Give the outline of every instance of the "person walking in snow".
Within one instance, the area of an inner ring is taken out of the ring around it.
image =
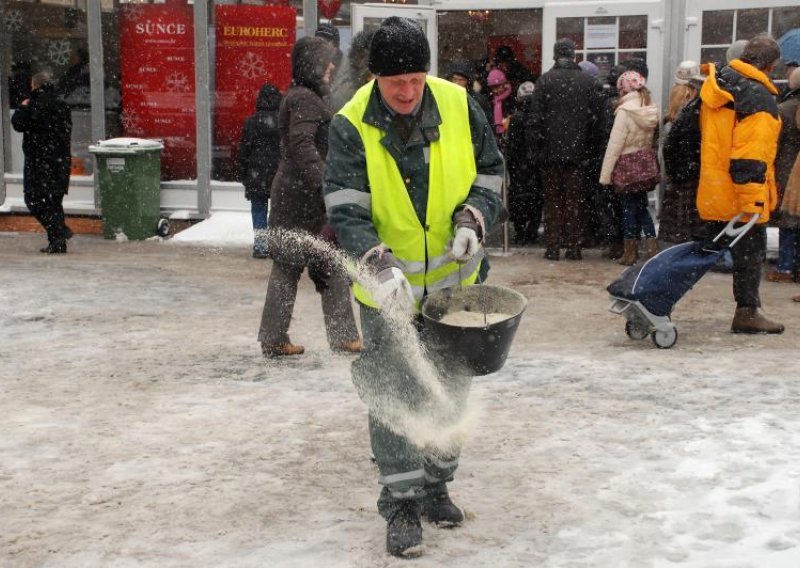
[[[63,254],[67,252],[67,240],[72,237],[72,232],[66,224],[63,206],[64,195],[68,193],[71,164],[71,141],[72,121],[69,106],[57,97],[56,90],[49,72],[40,72],[31,77],[31,94],[29,99],[23,100],[11,118],[12,127],[23,134],[22,148],[24,153],[23,188],[25,204],[47,233],[48,243],[40,252],[48,254]]]
[[[546,246],[545,259],[560,260],[560,247],[566,247],[565,259],[582,260],[581,246],[584,199],[584,180],[592,149],[592,134],[600,114],[600,101],[596,91],[594,79],[582,71],[575,61],[575,43],[568,39],[561,39],[554,44],[554,66],[540,77],[537,83],[527,131],[539,165],[544,197],[544,237]]]
[[[359,352],[361,344],[352,309],[348,280],[345,270],[321,255],[310,253],[287,232],[325,237],[324,229],[326,221],[321,191],[331,113],[323,98],[328,89],[336,50],[322,38],[303,37],[295,45],[292,52],[292,85],[280,106],[278,121],[281,137],[281,160],[271,188],[272,205],[269,216],[268,252],[273,261],[258,337],[264,356],[269,357],[301,355],[305,347],[291,343],[288,333],[300,278],[306,267],[321,297],[327,337],[332,350],[342,352]]]
[[[274,86],[266,83],[260,90],[256,102],[255,113],[245,120],[239,151],[239,175],[245,189],[245,198],[251,202],[251,213],[254,232],[254,242],[252,254],[253,258],[267,258],[268,203],[270,195],[270,190],[280,159],[280,132],[278,126],[278,112],[282,98],[281,92]]]
[[[640,162],[648,151],[655,157],[655,131],[658,125],[659,116],[658,109],[653,103],[644,77],[636,71],[627,71],[618,78],[617,88],[620,95],[615,113],[615,118],[602,166],[599,182],[604,185],[612,185],[612,173],[630,158]],[[656,232],[653,220],[648,210],[647,193],[655,188],[655,183],[644,185],[636,183],[628,185],[615,184],[615,191],[620,195],[623,217],[624,252],[619,264],[631,266],[638,260],[638,245],[640,228],[645,234],[646,259],[654,256],[657,252]],[[635,168],[638,164],[626,163],[626,167]]]
[[[701,163],[697,202],[699,215],[706,223],[708,235],[717,234],[732,219],[741,213],[745,222],[754,214],[759,214],[758,223],[748,231],[731,250],[733,258],[733,294],[737,305],[730,330],[735,333],[760,333],[781,334],[785,326],[766,318],[761,311],[760,284],[766,253],[766,225],[778,203],[774,165],[781,125],[779,111],[775,97],[779,93],[768,77],[781,56],[777,41],[766,35],[759,35],[748,41],[740,57],[732,60],[718,71],[709,63],[708,79],[704,82],[700,92]]]
[[[344,250],[367,266],[380,284],[373,296],[358,284],[353,287],[360,307],[365,349],[353,365],[353,380],[360,393],[382,388],[413,406],[420,381],[406,360],[382,312],[404,305],[416,324],[422,323],[417,311],[421,300],[430,292],[475,283],[486,262],[481,242],[501,212],[500,191],[504,174],[503,160],[483,111],[464,89],[442,79],[426,75],[430,67],[430,48],[422,28],[413,20],[392,16],[383,22],[372,40],[368,67],[377,78],[360,89],[332,120],[324,193],[329,219]],[[369,429],[372,448],[380,473],[381,492],[377,508],[387,522],[386,548],[391,555],[404,556],[417,553],[422,542],[421,516],[436,524],[458,525],[465,519],[462,511],[451,502],[447,486],[458,466],[459,448],[452,448],[449,456],[427,453],[404,434],[390,428],[370,406]],[[465,398],[471,378],[451,369],[441,369],[442,380],[456,384]]]

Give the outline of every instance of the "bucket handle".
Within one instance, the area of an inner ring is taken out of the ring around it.
[[[479,295],[481,307],[483,314],[484,324],[484,328],[488,327],[487,316],[487,311],[485,295],[485,290],[484,283],[481,278],[480,270],[480,266],[478,270],[477,280],[479,288]],[[459,279],[459,283],[462,290],[464,289],[462,273],[462,269],[463,263],[457,262],[458,266]]]

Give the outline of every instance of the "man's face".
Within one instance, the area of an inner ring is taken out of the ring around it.
[[[450,79],[451,82],[460,86],[467,89],[468,83],[468,78],[458,74],[453,74]]]
[[[411,114],[421,100],[424,92],[426,73],[422,72],[382,77],[376,77],[377,84],[383,98],[390,108],[394,111],[402,115],[407,115]]]

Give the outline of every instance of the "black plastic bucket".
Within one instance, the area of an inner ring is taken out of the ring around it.
[[[461,369],[470,375],[486,375],[497,371],[503,367],[527,302],[526,298],[514,290],[498,286],[475,285],[462,288],[450,288],[432,293],[424,299],[421,311],[424,322],[423,332],[429,349],[448,366]],[[448,324],[440,321],[446,314],[461,311],[509,314],[509,318],[483,326],[475,327],[461,327]]]

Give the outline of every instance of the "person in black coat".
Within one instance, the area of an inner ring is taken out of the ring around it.
[[[519,88],[517,94],[517,106],[510,120],[507,136],[505,154],[510,182],[508,192],[508,207],[510,219],[514,226],[514,243],[520,246],[537,242],[542,210],[542,197],[534,155],[525,133],[525,126],[533,103],[534,83],[525,81]]]
[[[444,78],[449,81],[459,85],[465,88],[470,96],[478,103],[484,112],[491,125],[492,118],[492,107],[491,102],[485,94],[474,89],[474,83],[476,79],[476,73],[473,64],[466,60],[462,59],[456,59],[447,67],[447,72]]]
[[[24,134],[22,147],[24,155],[23,186],[25,203],[31,213],[44,228],[47,233],[49,245],[40,252],[51,254],[67,253],[66,241],[73,235],[65,223],[63,204],[64,195],[68,192],[71,163],[71,142],[72,120],[69,106],[58,98],[50,74],[46,72],[39,72],[31,78],[31,98],[22,101],[12,117],[11,122],[14,129]]]
[[[586,169],[593,150],[593,132],[601,112],[600,102],[594,79],[582,71],[575,61],[575,43],[568,39],[561,39],[554,44],[554,66],[537,80],[527,133],[539,166],[544,198],[544,235],[546,247],[545,258],[549,260],[559,260],[560,246],[567,249],[565,257],[569,260],[582,260],[581,246],[584,191]]]
[[[261,87],[256,102],[256,112],[245,120],[239,154],[239,166],[240,180],[245,188],[245,197],[251,202],[251,211],[254,233],[253,258],[267,258],[268,203],[270,196],[270,190],[280,159],[280,132],[278,126],[278,111],[283,97],[274,85],[266,84]]]

